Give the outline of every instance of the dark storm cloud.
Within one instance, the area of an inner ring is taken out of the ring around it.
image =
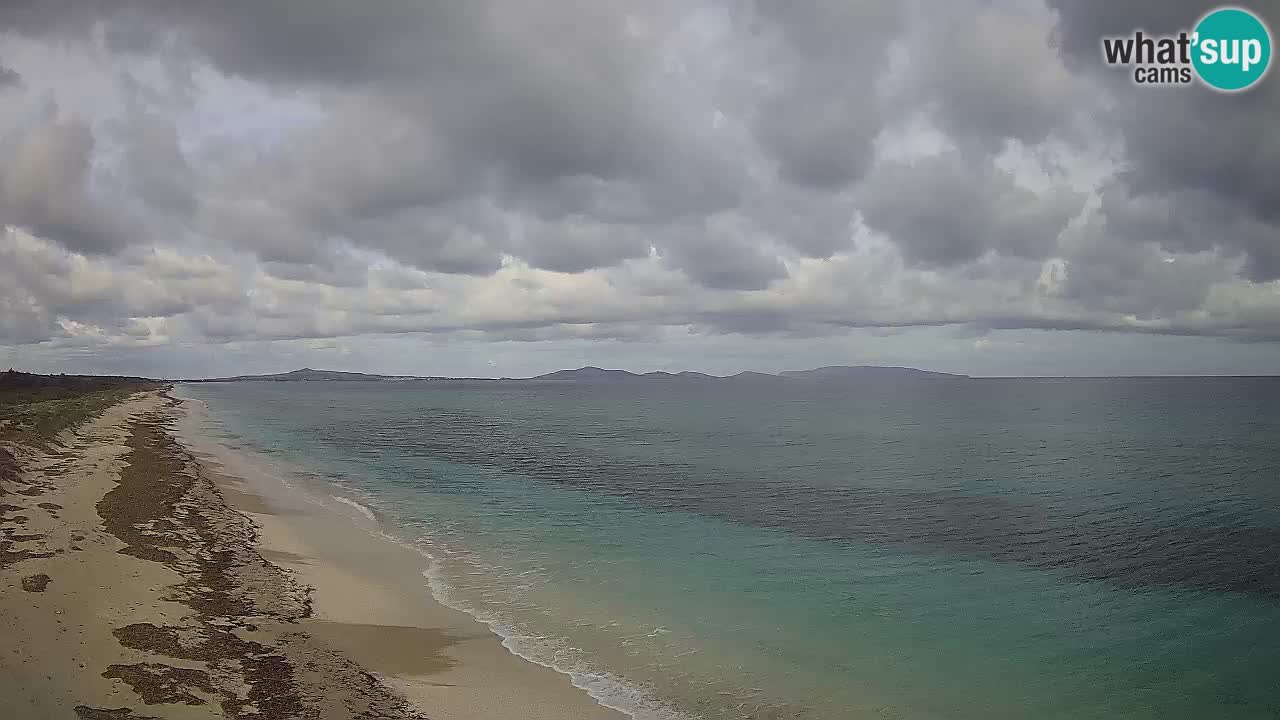
[[[0,11],[0,27],[35,36],[58,35],[74,35],[88,32],[93,25],[101,19],[103,7],[101,3],[72,0],[6,0]]]
[[[1252,91],[1234,94],[1217,93],[1199,86],[1165,92],[1133,87],[1126,72],[1101,65],[1100,44],[1102,36],[1131,34],[1135,28],[1162,33],[1187,30],[1214,5],[1196,2],[1054,2],[1060,17],[1059,32],[1064,50],[1075,66],[1113,88],[1114,103],[1106,117],[1121,136],[1128,160],[1124,181],[1132,208],[1113,203],[1107,212],[1127,224],[1131,240],[1167,242],[1170,248],[1198,250],[1218,247],[1247,254],[1249,278],[1260,282],[1280,278],[1280,178],[1273,170],[1280,165],[1280,138],[1273,128],[1280,113],[1280,85],[1274,70]],[[1157,205],[1168,217],[1157,221],[1173,231],[1166,234],[1145,234],[1124,216],[1147,211]],[[1280,2],[1243,2],[1273,24],[1280,20]]]
[[[204,215],[211,232],[220,230],[270,260],[304,262],[309,247],[336,237],[377,250],[420,269],[482,274],[497,270],[502,252],[522,254],[536,266],[579,272],[646,251],[633,241],[620,254],[553,232],[535,233],[547,246],[521,242],[499,218],[475,219],[476,198],[492,194],[503,202],[504,211],[528,212],[552,220],[578,214],[604,221],[650,221],[732,205],[737,194],[737,170],[667,97],[656,47],[634,36],[636,23],[655,33],[666,28],[660,11],[632,17],[628,5],[588,2],[535,7],[513,4],[412,2],[379,5],[376,12],[339,1],[309,6],[307,23],[298,23],[294,10],[239,3],[196,4],[170,8],[165,16],[221,70],[286,88],[310,87],[349,95],[327,107],[323,123],[246,164]],[[612,234],[605,244],[621,248]],[[699,121],[709,128],[709,113]]]
[[[818,188],[840,188],[859,178],[872,157],[872,143],[885,121],[878,111],[875,81],[888,68],[887,48],[900,28],[901,8],[896,4],[864,1],[842,2],[826,1],[806,3],[757,3],[757,31],[774,42],[768,52],[770,84],[755,115],[754,130],[761,144],[777,163],[781,176],[793,182]]]
[[[375,10],[339,0],[328,0],[307,5],[307,23],[298,22],[297,9],[286,4],[234,3],[196,3],[182,6],[179,25],[221,70],[290,87],[311,84],[369,91],[426,120],[454,145],[462,144],[469,159],[494,161],[518,177],[536,180],[584,174],[611,176],[638,166],[660,134],[659,118],[648,114],[661,106],[647,96],[637,72],[652,68],[652,48],[629,36],[624,4],[582,1],[542,5],[400,1],[379,4]]]
[[[708,288],[726,290],[762,290],[775,280],[786,277],[786,268],[776,254],[757,237],[753,236],[749,227],[724,218],[713,218],[698,226],[679,228],[667,234],[658,249],[663,258],[670,266],[683,272],[687,277]]]
[[[1189,189],[1211,189],[1224,196],[1237,199],[1258,215],[1273,220],[1280,217],[1280,182],[1274,171],[1280,161],[1280,141],[1269,118],[1274,118],[1280,110],[1280,84],[1266,81],[1255,93],[1226,95],[1198,93],[1177,104],[1162,102],[1145,103],[1127,137],[1129,151],[1138,160],[1130,179],[1137,190],[1154,191]]]
[[[634,226],[592,222],[577,218],[558,223],[534,223],[524,229],[525,246],[519,253],[532,267],[562,272],[575,273],[594,268],[613,266],[626,259],[646,257],[650,250],[650,245],[642,230]]]
[[[1008,138],[1031,144],[1039,142],[1070,123],[1077,87],[1049,42],[1048,12],[1029,3],[1011,10],[996,6],[947,3],[929,6],[920,19],[922,28],[912,47],[914,61],[908,73],[908,103],[930,109],[939,124],[964,145],[971,145],[986,152],[997,152]]]
[[[502,251],[494,239],[507,237],[500,218],[493,215],[485,207],[464,206],[455,208],[411,209],[393,215],[369,219],[353,225],[346,230],[347,237],[380,250],[392,258],[412,267],[446,273],[486,275],[496,271],[501,265]]]
[[[95,198],[89,183],[95,140],[94,134],[86,124],[75,120],[58,120],[51,109],[44,120],[0,138],[0,154],[7,160],[0,168],[0,222],[28,229],[35,234],[56,239],[71,250],[88,253],[107,253],[119,250],[137,237],[137,228],[113,209]]]
[[[804,257],[827,258],[851,246],[856,205],[848,194],[810,193],[791,186],[780,186],[748,196],[744,202],[745,213],[768,237],[788,246]]]
[[[1065,53],[1080,59],[1085,65],[1097,67],[1100,56],[1102,37],[1131,35],[1138,28],[1152,34],[1166,34],[1186,29],[1215,4],[1198,0],[1132,0],[1128,2],[1110,2],[1106,0],[1048,0],[1048,4],[1058,15],[1055,36]],[[1259,7],[1257,2],[1243,2],[1242,6]]]
[[[22,83],[21,75],[14,70],[10,68],[0,65],[0,91],[12,86],[18,86]]]
[[[829,189],[840,188],[859,178],[872,157],[872,143],[881,126],[881,120],[870,108],[866,96],[871,91],[865,87],[845,87],[845,93],[835,94],[824,84],[812,91],[794,85],[789,93],[770,99],[762,111],[756,132],[763,145],[776,159],[783,177],[798,184]]]
[[[1208,189],[1182,189],[1159,192],[1143,192],[1119,181],[1102,189],[1100,210],[1108,243],[1116,244],[1155,243],[1172,252],[1223,252],[1229,255],[1244,255],[1244,275],[1255,282],[1265,282],[1280,277],[1280,228],[1271,218],[1253,213],[1238,198]]]
[[[865,224],[874,230],[886,233],[898,243],[909,261],[928,266],[948,266],[972,261],[989,251],[1015,257],[1037,259],[1048,257],[1066,223],[1082,209],[1084,195],[1057,188],[1038,194],[1017,185],[1009,173],[988,165],[969,165],[955,152],[909,162],[888,164],[869,178],[860,193],[860,206]]]
[[[134,111],[118,128],[119,138],[124,149],[124,175],[136,197],[152,209],[164,215],[189,220],[197,210],[196,179],[181,149],[179,135],[172,121],[154,112]]]
[[[1134,243],[1125,236],[1133,231],[1113,214],[1101,216],[1081,230],[1081,240],[1069,253],[1072,269],[1064,291],[1070,296],[1099,310],[1126,315],[1149,321],[1192,312],[1203,306],[1214,283],[1228,279],[1232,273],[1230,263],[1211,253],[1184,255],[1172,261],[1153,249],[1155,242]],[[1145,237],[1165,237],[1156,227],[1142,226],[1141,235]],[[1128,218],[1140,222],[1150,218]]]

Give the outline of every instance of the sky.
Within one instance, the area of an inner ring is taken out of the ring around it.
[[[900,365],[981,375],[1280,374],[1280,81],[1273,71],[1249,91],[1225,95],[1200,86],[1137,87],[1128,71],[1102,63],[1101,37],[1188,30],[1213,4],[1154,0],[678,1],[185,0],[0,0],[0,365],[40,372],[94,372],[186,377],[322,368],[419,375],[524,376],[577,365],[732,373],[846,364]],[[1280,3],[1241,3],[1276,24]]]

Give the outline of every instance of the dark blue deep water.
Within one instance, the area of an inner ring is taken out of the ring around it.
[[[762,718],[1280,718],[1280,379],[941,380],[867,384],[646,382],[601,384],[253,383],[183,386],[180,393],[208,403],[210,433],[332,483],[338,492],[378,510],[396,531],[436,558],[430,585],[439,598],[492,624],[518,652],[569,672],[594,694],[641,717]]]

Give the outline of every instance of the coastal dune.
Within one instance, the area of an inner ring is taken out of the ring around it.
[[[589,720],[624,717],[597,704],[562,675],[509,654],[487,627],[433,602],[424,585],[422,556],[380,539],[341,512],[272,486],[186,434],[180,443],[183,404],[160,389],[125,394],[75,428],[46,433],[5,434],[0,463],[0,698],[5,698],[7,717],[118,720],[154,718],[581,718]]]

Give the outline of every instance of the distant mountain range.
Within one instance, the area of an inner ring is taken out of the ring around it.
[[[968,376],[921,370],[913,368],[873,366],[827,366],[809,370],[797,371],[781,371],[778,376],[791,379],[829,381],[871,379],[904,379],[949,378],[967,378]]]
[[[809,370],[785,371],[775,374],[746,371],[730,376],[716,376],[690,371],[671,373],[659,371],[640,374],[622,370],[607,370],[595,367],[586,367],[570,370],[562,370],[530,378],[529,381],[588,382],[613,381],[680,380],[704,381],[719,380],[796,381],[840,382],[845,381],[909,379],[963,379],[969,376],[926,371],[910,368],[874,366],[828,366]]]
[[[413,378],[341,371],[319,370],[308,368],[304,368],[282,373],[258,375],[244,375],[229,377],[192,380],[186,382],[220,382],[263,381],[278,382],[303,381],[378,381]]]
[[[501,378],[503,382],[552,383],[597,383],[651,381],[695,382],[720,381],[786,381],[837,382],[940,379],[964,379],[970,376],[926,371],[912,368],[871,366],[828,366],[809,370],[785,371],[775,374],[746,371],[730,376],[717,376],[691,371],[673,373],[658,371],[639,374],[623,370],[589,367],[561,370],[529,378]],[[250,381],[273,382],[317,381],[393,381],[414,380],[472,382],[498,382],[492,379],[401,376],[393,376],[304,368],[284,373],[191,380],[187,382],[231,382]]]

